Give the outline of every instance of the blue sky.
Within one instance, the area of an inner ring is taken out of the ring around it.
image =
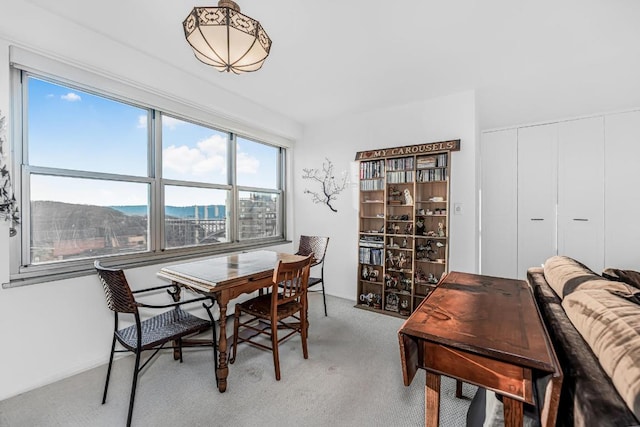
[[[30,165],[140,176],[147,176],[147,111],[143,109],[30,77],[29,88],[29,161]],[[206,127],[193,124],[163,115],[163,174],[165,178],[222,184],[227,182],[226,155],[226,134]],[[32,181],[32,200],[49,200],[105,206],[147,204],[147,186],[143,184],[105,182],[49,177],[35,177]],[[239,138],[237,155],[238,185],[275,189],[277,149]],[[225,191],[181,188],[167,191],[167,204],[176,205],[211,204],[225,204]]]

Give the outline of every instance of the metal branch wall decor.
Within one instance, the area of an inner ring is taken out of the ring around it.
[[[312,191],[306,188],[303,193],[312,195],[313,202],[326,204],[334,213],[338,211],[331,205],[332,201],[336,200],[339,193],[347,187],[348,183],[348,175],[344,171],[339,179],[335,178],[334,167],[331,161],[327,158],[321,169],[303,169],[303,179],[308,179],[319,183],[321,187],[321,191]]]
[[[6,221],[11,221],[10,236],[16,235],[16,230],[15,225],[19,223],[19,213],[15,197],[13,191],[9,171],[5,159],[5,153],[4,153],[6,138],[6,128],[5,117],[0,113],[0,218],[2,218]]]

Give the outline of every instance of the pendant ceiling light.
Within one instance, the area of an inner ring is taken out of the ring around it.
[[[236,3],[230,0],[220,0],[217,7],[195,7],[183,22],[186,39],[193,49],[196,57],[204,63],[212,66],[220,71],[233,72],[237,74],[256,71],[260,68],[269,54],[272,42],[258,21],[240,13],[240,8]]]

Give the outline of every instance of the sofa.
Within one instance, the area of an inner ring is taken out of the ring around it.
[[[555,256],[548,259],[542,267],[529,268],[527,278],[564,374],[556,422],[556,426],[640,426],[640,273],[621,270],[609,269],[598,275],[580,262],[565,256]],[[472,401],[467,416],[467,426],[484,426],[501,425],[503,408],[496,394],[479,388]],[[525,407],[525,426],[536,426],[540,424],[535,408]],[[539,396],[541,402],[545,396]]]

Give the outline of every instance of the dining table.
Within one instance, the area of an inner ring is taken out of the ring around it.
[[[181,288],[186,288],[198,293],[213,297],[218,304],[220,313],[219,318],[218,361],[216,371],[217,386],[220,392],[225,392],[227,387],[228,367],[228,342],[231,338],[226,336],[227,308],[230,301],[244,294],[251,293],[272,286],[273,273],[278,261],[291,262],[302,260],[303,256],[266,250],[257,250],[204,259],[171,265],[161,268],[157,274],[160,278],[170,281],[175,285]]]

